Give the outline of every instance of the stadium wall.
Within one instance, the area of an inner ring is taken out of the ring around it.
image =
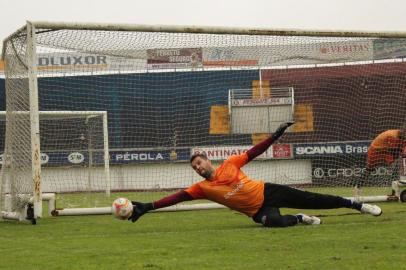
[[[40,110],[85,110],[108,111],[110,148],[147,148],[166,147],[173,144],[174,129],[176,128],[177,147],[187,147],[199,145],[240,144],[250,143],[252,137],[248,135],[231,136],[227,135],[209,135],[210,121],[210,110],[212,105],[227,105],[229,89],[252,89],[252,81],[259,79],[259,70],[225,70],[221,71],[187,72],[161,72],[113,75],[81,76],[40,78],[39,82],[40,96]],[[58,140],[58,134],[54,134],[48,138],[43,138],[44,142]],[[198,134],[198,136],[190,136],[190,134]]]
[[[177,147],[184,147],[214,145],[248,145],[252,143],[251,135],[210,134],[210,108],[214,105],[227,105],[228,89],[251,89],[253,81],[259,78],[258,70],[230,70],[224,71],[155,73],[39,78],[41,110],[108,110],[110,145],[110,149],[169,147],[172,143],[174,126],[177,132]],[[275,69],[262,70],[262,79],[269,82],[270,88],[292,86],[295,90],[295,101],[297,105],[308,104],[312,107],[314,129],[310,132],[294,132],[283,138],[285,142],[324,142],[369,140],[382,131],[402,125],[406,111],[406,63],[386,63],[382,64],[353,65],[330,67]],[[5,110],[4,92],[4,80],[0,79],[0,109]],[[115,81],[122,81],[129,85],[127,89],[118,89]],[[58,134],[53,134],[48,138],[43,138],[43,142],[58,140]],[[203,117],[198,119],[186,112],[199,111]],[[382,112],[393,111],[395,107],[396,113],[383,117]],[[337,132],[326,132],[333,123]],[[165,96],[164,102],[157,99],[161,96]],[[179,96],[188,98],[179,101]],[[41,149],[47,149],[45,142]],[[131,119],[137,119],[136,125]],[[77,136],[73,130],[71,136]],[[144,113],[151,112],[151,105],[154,113]],[[193,82],[188,85],[184,82]]]
[[[132,165],[112,166],[110,170],[111,182],[111,189],[119,191],[138,190],[155,190],[185,188],[201,180],[191,167],[189,163],[180,163],[144,164]],[[105,190],[105,183],[99,180],[104,178],[103,173],[103,168],[97,167],[90,170],[83,168],[65,168],[58,167],[54,168],[43,168],[42,172],[43,180],[43,192],[67,192],[93,190]],[[246,165],[243,169],[251,178],[264,181],[283,184],[298,185],[311,183],[311,160],[284,160],[272,161],[268,160],[266,161],[255,161]],[[294,172],[291,168],[295,168]],[[215,165],[219,164],[214,162]]]
[[[314,131],[297,133],[284,137],[285,141],[308,142],[324,142],[347,141],[370,140],[382,131],[403,126],[406,113],[406,62],[399,63],[363,64],[344,65],[325,67],[278,69],[262,70],[262,79],[270,82],[270,87],[283,87],[290,86],[295,89],[295,104],[311,104],[313,111]],[[329,132],[331,126],[334,126],[334,132]]]
[[[213,135],[209,133],[210,123],[210,106],[215,105],[226,105],[228,89],[251,89],[253,80],[258,80],[258,70],[228,70],[223,71],[160,73],[108,75],[42,78],[39,79],[41,106],[40,110],[106,110],[109,114],[109,129],[111,154],[112,188],[120,190],[133,189],[168,188],[184,187],[198,180],[186,161],[190,154],[190,146],[239,145],[252,145],[251,135]],[[285,134],[283,141],[293,143],[293,160],[270,160],[253,163],[255,168],[250,176],[268,181],[286,183],[294,179],[310,179],[315,182],[332,183],[339,181],[352,181],[359,173],[365,160],[366,148],[373,137],[383,130],[393,128],[403,122],[406,114],[406,63],[386,63],[370,65],[356,65],[329,67],[276,69],[262,70],[262,79],[270,82],[270,87],[295,87],[295,104],[312,104],[314,118],[314,131]],[[46,191],[69,191],[88,184],[89,173],[84,167],[69,166],[69,178],[64,164],[50,163],[44,165],[44,186]],[[161,160],[157,158],[157,151],[152,150],[146,151],[140,149],[146,147],[152,149],[169,145],[174,125],[179,129],[177,159],[171,160],[171,148],[164,149]],[[331,142],[354,142],[356,149],[365,149],[356,153],[336,152],[327,150],[341,147],[346,150],[346,145],[331,146]],[[149,115],[141,113],[152,103],[145,104],[145,100],[154,101],[157,96],[168,95],[166,101],[154,103],[156,115]],[[294,178],[287,174],[288,170],[274,173],[270,168],[277,163],[283,168],[286,163],[291,168],[298,168]],[[5,110],[4,79],[0,78],[0,109]],[[197,121],[184,112],[198,109],[206,117]],[[150,124],[157,118],[165,120],[169,125],[150,128]],[[146,160],[116,158],[123,154],[145,156]],[[128,89],[117,89],[115,82],[116,79],[128,82]],[[310,143],[308,153],[297,150],[303,142]],[[396,108],[396,114],[390,115],[390,121],[380,114],[386,111],[392,111]],[[176,95],[188,96],[187,102],[175,102]],[[325,125],[331,126],[332,121],[336,127],[334,132],[325,132]],[[381,169],[376,175],[383,174],[392,178],[394,173]],[[177,119],[163,112],[169,107],[177,115]],[[123,121],[124,116],[139,121],[130,125]],[[4,148],[4,124],[1,128],[1,148]],[[268,171],[269,175],[256,175],[255,171]],[[354,165],[347,169],[343,164],[349,161]],[[194,82],[186,87],[178,82]],[[100,168],[95,166],[92,173],[97,174]],[[131,106],[123,106],[127,100],[131,101]],[[322,156],[326,162],[316,163]],[[159,175],[165,175],[164,179],[154,177]],[[189,134],[199,134],[195,139]],[[260,169],[261,164],[267,164],[265,168]],[[46,151],[46,142],[41,149]],[[319,149],[328,149],[320,154]],[[67,103],[67,92],[70,99]],[[150,180],[145,183],[145,177]],[[337,108],[336,112],[330,108]]]

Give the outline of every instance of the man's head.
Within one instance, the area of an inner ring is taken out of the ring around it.
[[[201,176],[207,179],[209,179],[213,176],[214,172],[215,171],[213,166],[205,153],[201,152],[203,153],[196,153],[191,156],[190,161],[192,168]]]

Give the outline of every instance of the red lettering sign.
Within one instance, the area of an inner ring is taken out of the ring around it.
[[[276,144],[272,146],[272,157],[275,158],[291,158],[292,156],[292,148],[290,144]]]

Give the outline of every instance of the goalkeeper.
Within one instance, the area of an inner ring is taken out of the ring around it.
[[[192,168],[205,179],[194,184],[188,188],[154,202],[149,203],[133,202],[133,212],[129,219],[134,222],[148,211],[173,205],[180,202],[198,199],[207,199],[219,203],[244,214],[266,227],[282,227],[293,226],[301,223],[315,225],[322,223],[319,218],[303,214],[291,215],[281,215],[279,208],[283,207],[301,209],[328,209],[345,207],[378,216],[382,213],[381,209],[376,205],[363,204],[337,196],[327,195],[303,191],[286,186],[253,180],[243,173],[240,168],[267,150],[285,131],[292,123],[283,123],[274,134],[242,154],[231,156],[215,169],[210,161],[204,153],[198,153],[193,155],[190,160]]]
[[[360,181],[356,185],[355,190],[357,195],[359,195],[361,186],[366,184],[371,173],[376,167],[380,165],[389,166],[393,164],[398,158],[402,157],[406,158],[406,126],[405,128],[392,130],[388,130],[381,133],[372,141],[367,153],[366,167],[362,175]]]

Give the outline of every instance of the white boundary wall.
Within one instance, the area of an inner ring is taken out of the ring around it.
[[[181,163],[122,165],[110,165],[111,190],[136,190],[184,188],[189,186],[201,180],[201,179],[193,170],[188,162]],[[82,167],[61,167],[55,168],[43,167],[42,171],[43,181],[43,192],[66,192],[85,191],[90,189],[103,191],[106,184],[99,180],[103,178],[104,171],[103,167],[95,167],[90,170]],[[286,184],[303,184],[311,182],[311,160],[267,160],[265,161],[254,161],[241,168],[249,177],[267,182]],[[219,165],[215,161],[213,165]]]

